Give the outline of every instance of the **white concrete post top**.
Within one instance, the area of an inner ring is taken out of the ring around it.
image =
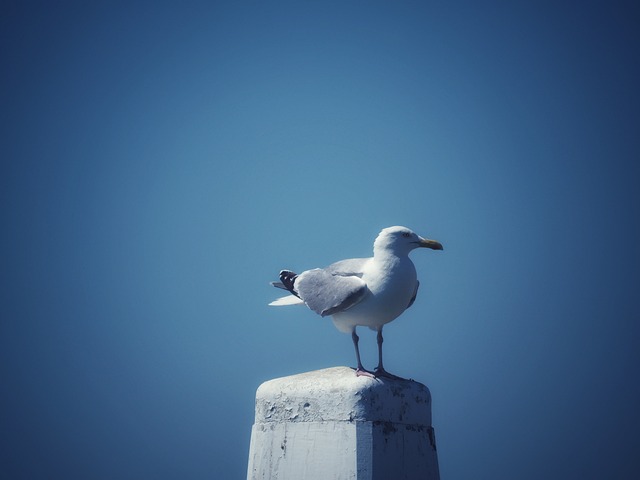
[[[426,386],[413,380],[377,379],[356,375],[353,369],[348,367],[334,367],[275,379],[265,382],[257,389],[255,424],[275,422],[307,422],[348,421],[389,422],[402,424],[431,426],[431,394]]]
[[[431,426],[431,397],[428,387],[412,380],[358,377],[353,369],[346,367],[335,367],[266,381],[257,389],[255,422],[252,429],[247,476],[248,480],[388,480],[393,479],[416,480],[439,480],[439,473],[434,430]]]

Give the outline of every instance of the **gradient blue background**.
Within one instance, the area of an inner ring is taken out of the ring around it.
[[[266,307],[279,293],[268,284],[282,267],[301,271],[347,257],[368,256],[377,231],[399,223],[444,243],[444,252],[416,251],[413,255],[422,285],[416,305],[385,330],[386,367],[430,385],[442,479],[624,479],[640,477],[639,182],[640,178],[639,17],[632,2],[492,2],[182,2],[47,6],[15,1],[0,6],[1,242],[0,336],[1,414],[0,474],[5,478],[175,479],[244,478],[256,387],[266,379],[355,362],[350,338],[306,309]],[[374,332],[361,330],[363,362],[371,368],[376,360]]]

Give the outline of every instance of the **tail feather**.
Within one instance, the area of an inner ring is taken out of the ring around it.
[[[297,274],[288,270],[282,270],[279,275],[281,282],[270,282],[275,287],[289,291],[291,294],[277,299],[268,304],[271,306],[278,306],[302,304],[304,303],[297,294],[294,288],[295,279],[297,278]]]
[[[294,288],[294,284],[297,277],[297,274],[291,271],[287,270],[282,270],[279,276],[282,283],[286,290],[287,290],[297,297],[299,297]]]
[[[288,296],[281,297],[268,304],[270,306],[278,306],[297,305],[305,303],[301,299],[296,296],[292,295],[286,295]]]

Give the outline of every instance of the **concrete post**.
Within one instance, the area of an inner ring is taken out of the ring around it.
[[[431,425],[431,397],[428,388],[423,384],[408,380],[375,379],[356,376],[353,369],[346,367],[336,367],[267,381],[257,389],[255,421],[252,430],[247,479],[252,480],[264,479],[299,480],[355,479],[360,480],[439,480],[439,474],[434,431]]]

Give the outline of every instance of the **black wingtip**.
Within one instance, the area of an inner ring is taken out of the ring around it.
[[[297,274],[291,271],[285,270],[281,270],[279,277],[282,283],[286,289],[294,295],[298,296],[294,289],[294,285]]]

